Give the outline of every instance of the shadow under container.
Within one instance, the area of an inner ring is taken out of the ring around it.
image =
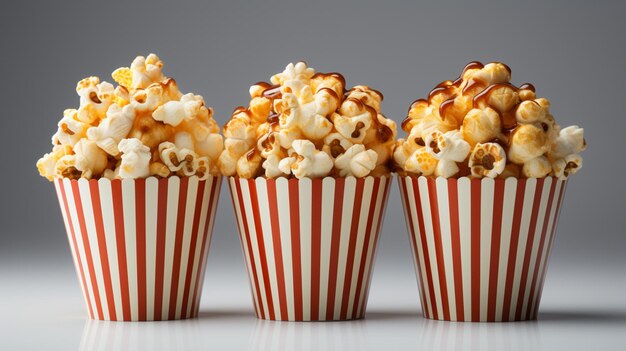
[[[362,318],[365,312],[375,255],[392,177],[294,179],[281,178],[273,179],[243,179],[230,176],[229,183],[245,261],[249,277],[255,311],[258,318],[272,320],[305,321],[346,320]]]
[[[58,179],[54,181],[74,263],[90,318],[100,320],[123,321],[172,320],[197,317],[206,264],[220,189],[221,177],[210,177],[206,180],[200,180],[196,177],[173,177],[160,179],[153,177],[143,179],[113,180],[106,179],[92,180]]]
[[[531,320],[536,319],[548,264],[567,181],[551,177],[536,179],[470,179],[466,177],[456,179],[398,176],[400,190],[417,276],[422,309],[425,318],[450,321],[493,322]]]

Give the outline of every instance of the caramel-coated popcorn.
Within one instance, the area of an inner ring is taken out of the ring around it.
[[[582,159],[579,154],[586,146],[583,129],[576,126],[560,129],[550,111],[550,102],[544,98],[537,98],[534,87],[527,83],[518,87],[511,84],[511,71],[507,65],[497,62],[484,65],[478,62],[470,62],[456,80],[442,82],[430,92],[427,99],[416,100],[411,106],[402,127],[408,136],[397,141],[393,153],[393,158],[398,172],[405,174],[448,177],[498,178],[517,177],[538,178],[553,176],[564,179],[578,171],[582,165]]]
[[[347,91],[344,77],[337,73],[317,73],[303,62],[287,65],[284,71],[271,77],[271,83],[260,82],[253,85],[249,91],[251,99],[248,108],[240,107],[235,110],[231,119],[223,128],[225,138],[223,151],[218,162],[221,171],[224,175],[248,178],[263,176],[268,178],[285,177],[308,178],[380,175],[389,174],[388,162],[392,156],[396,133],[396,124],[380,113],[380,105],[383,98],[382,94],[364,85],[358,85]]]

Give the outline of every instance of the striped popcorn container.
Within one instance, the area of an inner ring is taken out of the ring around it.
[[[550,177],[539,179],[453,179],[399,176],[399,183],[416,270],[423,314],[426,318],[453,321],[491,322],[529,320],[536,319],[550,254],[554,240],[560,210],[567,182]]]
[[[229,183],[245,261],[249,276],[253,301],[257,317],[261,319],[299,321],[342,320],[356,319],[364,316],[376,250],[391,181],[390,177],[299,179],[242,179],[231,176]]]
[[[204,274],[222,177],[212,177],[201,181],[197,177],[181,178],[175,176],[162,179],[152,177],[145,179],[111,180],[107,179],[91,180],[58,179],[54,182],[64,221],[75,266],[90,318],[101,320],[134,321],[183,319],[197,316]]]

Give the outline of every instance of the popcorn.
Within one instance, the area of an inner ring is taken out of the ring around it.
[[[112,156],[116,156],[119,154],[118,145],[119,142],[128,135],[133,125],[135,117],[135,112],[130,105],[126,105],[123,109],[114,104],[107,112],[107,116],[98,126],[89,128],[87,131],[87,136],[89,140],[95,141],[98,146]]]
[[[81,122],[92,124],[105,116],[107,110],[114,100],[114,86],[107,82],[100,82],[99,77],[89,77],[80,81],[77,85],[76,90],[80,98],[80,106],[78,110],[78,118]]]
[[[376,171],[378,175],[388,174],[387,162],[392,155],[396,132],[396,124],[380,114],[380,105],[383,98],[382,94],[366,86],[355,86],[345,94],[345,79],[338,73],[317,73],[302,62],[287,65],[284,71],[271,77],[271,84],[260,82],[250,87],[249,92],[251,98],[248,108],[240,107],[234,110],[231,120],[224,126],[224,148],[217,163],[222,174],[249,178],[263,175],[269,178],[294,176],[298,178],[306,177],[343,176],[365,176]]]
[[[53,145],[59,144],[73,146],[80,140],[85,137],[90,125],[78,119],[78,111],[74,109],[66,109],[63,114],[63,118],[58,122],[58,131],[52,136]]]
[[[72,147],[68,145],[55,145],[50,153],[45,154],[42,158],[38,160],[36,165],[39,172],[41,176],[45,177],[51,181],[54,179],[56,170],[56,165],[59,160],[64,156],[73,154]]]
[[[548,139],[544,131],[541,127],[534,124],[524,124],[519,126],[513,134],[510,142],[510,146],[508,154],[509,159],[514,163],[523,164],[533,159],[542,155],[547,152],[549,148]]]
[[[339,171],[339,176],[344,177],[348,176],[363,177],[367,176],[376,166],[377,156],[378,156],[376,152],[372,150],[366,150],[364,145],[356,144],[351,147],[338,157],[335,159],[335,166]]]
[[[552,171],[552,167],[548,159],[544,156],[539,156],[524,163],[522,170],[523,175],[528,178],[542,178],[548,175]]]
[[[80,98],[80,108],[66,110],[52,139],[53,151],[43,156],[37,163],[40,174],[50,180],[59,177],[75,179],[104,177],[110,179],[128,178],[181,176],[197,176],[202,179],[219,174],[218,161],[224,149],[223,139],[219,132],[219,127],[213,118],[213,110],[206,106],[202,97],[191,93],[182,94],[175,80],[164,76],[162,72],[163,63],[156,55],[151,54],[146,57],[137,57],[129,68],[125,66],[114,71],[112,75],[117,87],[96,77],[88,77],[78,82],[76,90]],[[238,146],[243,154],[253,145],[244,141],[243,147]],[[234,143],[230,142],[231,152]]]
[[[290,156],[280,161],[279,168],[283,173],[288,174],[292,173],[296,178],[300,179],[305,177],[314,178],[322,177],[328,174],[333,167],[333,162],[329,155],[316,149],[313,143],[307,140],[296,140],[293,144],[293,151]]]
[[[578,172],[582,166],[582,157],[577,154],[571,154],[563,158],[557,160],[552,166],[555,176],[561,179],[566,179],[573,174]]]
[[[119,151],[122,153],[121,160],[121,164],[117,176],[123,179],[131,179],[148,177],[150,174],[150,168],[149,168],[151,157],[150,148],[141,143],[141,141],[135,138],[124,139],[119,142],[118,147]]]
[[[75,144],[73,150],[75,154],[73,155],[74,159],[71,165],[72,167],[81,172],[81,177],[89,179],[100,176],[106,168],[108,163],[107,155],[103,150],[99,148],[95,142],[86,139],[82,139]]]
[[[552,176],[565,177],[566,159],[572,160],[567,174],[571,174],[582,166],[578,154],[585,146],[582,129],[575,126],[561,130],[550,111],[550,101],[544,98],[537,98],[534,85],[526,83],[518,87],[511,84],[511,70],[505,65],[497,62],[484,65],[478,62],[470,62],[458,78],[441,82],[430,92],[427,99],[415,100],[401,126],[408,134],[408,138],[399,140],[394,144],[393,159],[400,172],[448,177],[470,176],[475,178],[538,177]],[[428,152],[434,160],[423,157]]]
[[[472,176],[479,178],[485,177],[494,178],[496,177],[504,171],[506,166],[506,152],[498,143],[485,143],[483,144],[477,144],[474,148],[470,156],[468,165],[470,168]]]

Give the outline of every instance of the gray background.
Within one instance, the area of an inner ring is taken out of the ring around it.
[[[290,347],[305,344],[329,348],[465,348],[550,349],[555,347],[611,349],[624,348],[626,277],[624,273],[626,241],[625,185],[621,179],[626,170],[623,148],[626,119],[623,115],[626,75],[626,7],[624,2],[498,2],[418,4],[414,2],[269,1],[261,5],[234,1],[214,2],[51,2],[25,2],[0,4],[0,92],[2,112],[0,132],[2,159],[0,206],[0,344],[15,348],[75,349],[95,344],[125,346],[153,339],[156,348],[177,345],[195,348],[216,346],[237,348]],[[253,318],[247,282],[227,188],[223,188],[207,273],[202,318],[196,321],[142,324],[87,323],[53,187],[36,173],[35,161],[51,148],[49,140],[64,109],[79,105],[74,90],[77,80],[95,74],[108,81],[114,68],[129,65],[135,56],[156,52],[165,62],[165,74],[175,78],[183,91],[202,94],[222,126],[235,106],[248,103],[248,86],[282,70],[287,63],[303,59],[320,71],[338,71],[345,75],[349,85],[368,84],[384,93],[383,113],[398,122],[404,118],[409,104],[443,80],[455,78],[468,60],[503,61],[513,69],[513,83],[533,82],[539,95],[551,99],[553,114],[561,125],[579,124],[584,127],[589,147],[584,155],[585,166],[568,187],[543,299],[539,322],[498,325],[461,324],[429,322],[420,318],[416,286],[397,185],[393,186],[374,275],[368,319],[356,323],[292,324],[259,322]]]

